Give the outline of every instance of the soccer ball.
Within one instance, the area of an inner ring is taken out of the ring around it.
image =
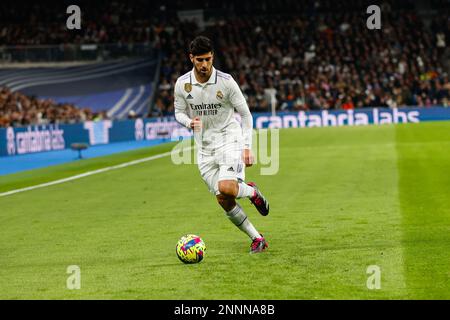
[[[202,239],[198,236],[192,234],[188,234],[181,237],[176,246],[176,253],[178,258],[183,262],[189,264],[197,263],[203,260],[205,253],[206,248],[205,244]]]

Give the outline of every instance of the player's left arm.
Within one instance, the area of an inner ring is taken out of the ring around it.
[[[230,79],[230,85],[229,100],[231,104],[236,110],[240,114],[241,118],[242,132],[244,141],[243,160],[247,167],[251,166],[254,162],[254,157],[251,150],[252,145],[252,141],[253,119],[250,111],[244,96],[238,85],[234,79]]]

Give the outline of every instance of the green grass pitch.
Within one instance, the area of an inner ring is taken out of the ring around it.
[[[247,179],[256,181],[270,201],[271,213],[266,217],[260,216],[247,200],[240,200],[251,221],[268,238],[269,251],[256,255],[249,255],[249,239],[229,222],[200,178],[196,165],[174,165],[167,157],[53,186],[0,198],[0,299],[450,299],[450,122],[337,128],[290,129],[280,130],[280,167],[277,175],[262,177],[258,166],[247,169]],[[0,192],[37,184],[169,151],[171,144],[0,177]],[[204,240],[208,249],[204,261],[195,265],[184,265],[176,258],[175,245],[180,236],[187,233],[199,234]],[[66,289],[68,265],[78,265],[81,271],[81,290]],[[367,267],[377,265],[381,272],[381,288],[369,290]]]

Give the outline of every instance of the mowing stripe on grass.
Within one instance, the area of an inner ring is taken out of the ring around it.
[[[405,265],[405,274],[409,299],[450,299],[450,293],[450,195],[450,143],[450,122],[404,126],[396,126],[396,132],[399,174],[399,187],[402,216],[402,224]]]
[[[50,182],[28,187],[9,191],[8,192],[0,193],[0,197],[8,196],[19,193],[32,190],[60,184],[93,175],[109,171],[119,169],[146,162],[162,158],[171,155],[171,152],[164,152],[166,153],[159,154],[145,158],[131,161],[116,165],[92,171],[62,179],[57,180]],[[187,149],[184,150],[188,151]]]

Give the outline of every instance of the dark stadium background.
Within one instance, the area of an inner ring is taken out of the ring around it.
[[[95,1],[42,0],[38,1],[4,0],[0,2],[0,299],[222,299],[226,300],[369,299],[450,299],[450,174],[450,0],[359,0],[347,1],[317,0]],[[176,79],[193,68],[188,58],[189,43],[196,35],[206,35],[214,41],[216,68],[233,76],[243,92],[254,118],[254,153],[267,156],[276,169],[272,174],[262,174],[269,164],[260,161],[246,171],[248,179],[254,179],[270,200],[271,214],[264,218],[246,201],[239,202],[270,243],[268,250],[260,255],[248,255],[248,239],[231,225],[206,189],[195,165],[178,165],[171,157],[179,141],[192,144],[192,131],[182,127],[174,120],[173,91]],[[198,234],[205,242],[208,252],[201,263],[186,266],[176,259],[175,244],[186,233]],[[67,28],[66,23],[71,14],[65,11],[72,4],[81,9],[81,30]],[[381,29],[367,28],[371,4],[380,7]],[[81,288],[70,288],[69,281],[77,268],[81,270]],[[373,269],[381,271],[381,287],[371,282]],[[277,137],[261,148],[261,136]]]

